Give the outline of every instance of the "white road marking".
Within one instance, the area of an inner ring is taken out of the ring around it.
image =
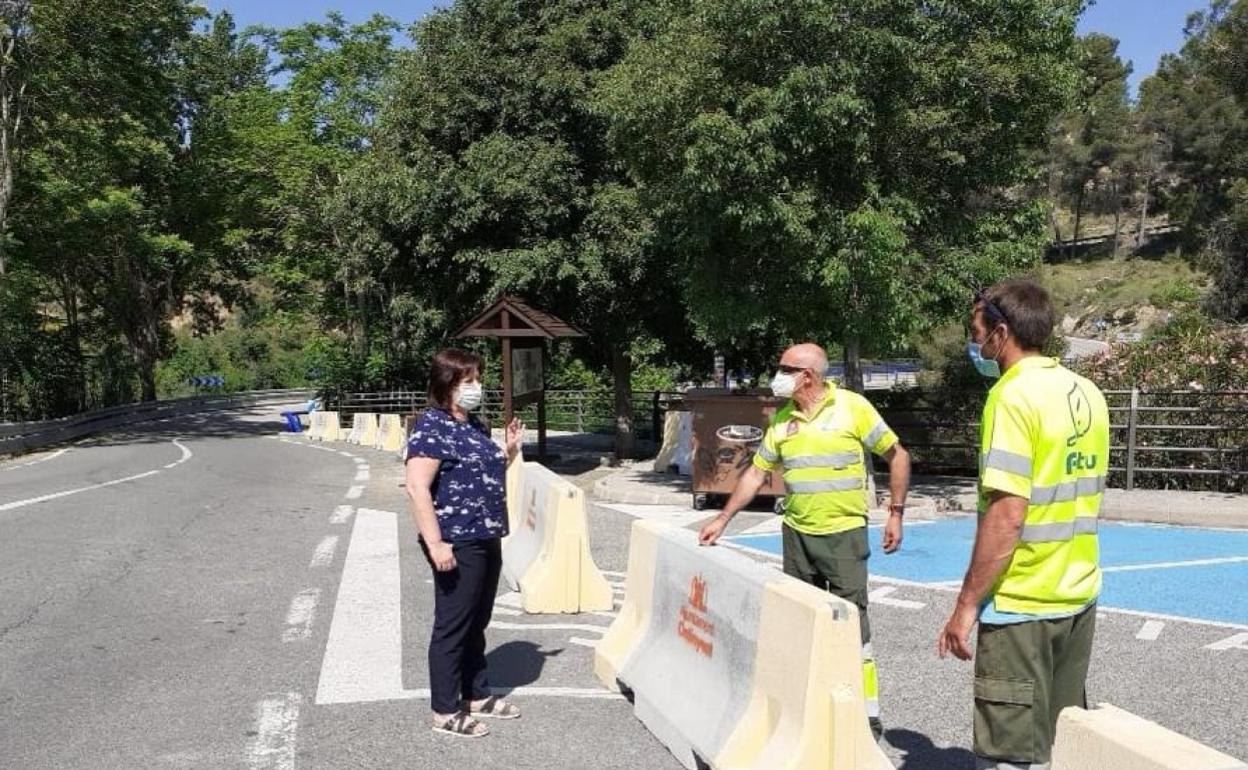
[[[501,607],[496,607],[492,609],[492,615],[497,616],[522,616],[525,614],[519,610]]]
[[[160,470],[152,470],[147,472],[105,482],[69,490],[49,494],[37,497],[0,504],[0,511],[10,510],[48,501],[84,492],[116,485],[152,476],[158,474]]]
[[[592,633],[604,633],[608,630],[608,626],[601,626],[586,624],[564,623],[527,623],[491,622],[489,627],[501,630],[527,630],[554,631],[560,630],[567,631],[580,631]]]
[[[357,512],[344,562],[314,702],[320,704],[429,699],[428,688],[404,689],[402,681],[402,654],[401,591],[397,513],[360,507]],[[494,688],[496,694],[522,696],[609,699],[619,699],[620,694],[596,688],[544,687]],[[520,598],[513,592],[499,596],[496,603],[505,607]],[[601,633],[607,628],[587,626],[592,632]],[[513,624],[525,629],[535,628],[528,624]]]
[[[623,699],[622,694],[602,689],[562,687],[550,687],[520,686],[518,687],[495,687],[491,689],[492,694],[503,696],[532,697],[556,697],[590,699]],[[427,699],[431,697],[429,689],[425,688],[405,691],[403,697],[410,699]]]
[[[307,589],[296,595],[292,601],[286,619],[287,626],[283,633],[283,642],[294,642],[304,640],[310,637],[312,625],[320,595],[320,589]]]
[[[366,482],[370,480],[370,472],[367,468],[363,468],[358,470],[354,478],[354,481],[359,482]]]
[[[602,570],[601,569],[601,573],[609,579],[609,580],[613,578],[618,579],[623,579],[627,577],[627,573],[625,572]]]
[[[889,598],[889,595],[895,592],[897,588],[896,586],[882,586],[869,593],[869,601],[872,603],[914,610],[921,609],[927,606],[926,603],[909,600]]]
[[[26,499],[0,504],[0,511],[11,510],[84,492],[116,485],[152,476],[157,474],[161,471],[157,469],[114,480]],[[182,463],[194,455],[176,439],[171,442],[183,452],[181,458],[173,463],[163,466],[167,469]]]
[[[357,512],[345,559],[322,664],[315,702],[319,704],[377,701],[410,698],[402,683],[402,641],[398,513],[361,508]]]
[[[352,506],[343,504],[336,506],[330,520],[330,524],[341,524],[346,522],[351,516],[354,510]]]
[[[349,488],[345,495],[345,499],[353,500],[360,498],[364,490],[363,486],[355,485]]]
[[[291,770],[295,767],[297,730],[301,695],[292,693],[270,695],[260,702],[256,709],[256,734],[248,744],[247,763],[252,770]]]
[[[67,447],[59,450],[50,455],[34,460],[18,464],[12,464],[0,469],[0,470],[9,471],[22,467],[28,467],[52,460],[68,452],[71,448]]]
[[[354,459],[355,456],[349,452],[343,451],[338,451],[338,454],[344,457],[350,458]]]
[[[1159,637],[1160,633],[1165,626],[1165,622],[1154,620],[1146,620],[1136,635],[1136,640],[1147,641],[1154,641]]]
[[[1103,567],[1101,572],[1118,572],[1139,571],[1213,565],[1248,562],[1248,556],[1237,556],[1235,557],[1223,557],[1184,561],[1149,563]]]
[[[358,457],[354,457],[353,460],[357,465],[363,465],[367,462],[362,458]]]
[[[1205,649],[1220,651],[1225,651],[1233,649],[1248,650],[1248,633],[1238,633],[1226,639],[1207,645]]]
[[[575,636],[571,636],[568,641],[573,644],[594,649],[598,646],[598,641]]]
[[[1200,626],[1248,631],[1248,625],[1223,621],[1216,621],[1162,613],[1132,610],[1098,605],[1098,614],[1111,615],[1118,615],[1171,622],[1177,622]],[[957,593],[960,589],[960,585],[950,585],[942,583],[928,583],[877,575],[871,575],[869,579],[873,582],[933,590],[945,593]]]
[[[309,564],[309,568],[315,569],[327,566],[332,563],[339,539],[335,534],[324,538],[318,545]]]

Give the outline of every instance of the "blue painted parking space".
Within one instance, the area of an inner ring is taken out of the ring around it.
[[[1105,571],[1101,604],[1108,607],[1219,622],[1248,624],[1248,530],[1225,530],[1109,522],[1100,523],[1101,564]],[[878,546],[878,535],[873,532],[869,567],[873,575],[931,584],[959,582],[966,568],[974,538],[975,516],[962,516],[927,522],[911,522],[906,528],[902,550],[886,556]],[[733,543],[777,555],[782,551],[780,534],[730,537]]]

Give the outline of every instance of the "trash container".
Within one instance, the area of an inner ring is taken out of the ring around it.
[[[731,493],[744,470],[750,465],[772,416],[785,401],[763,390],[732,390],[715,388],[692,389],[684,394],[685,405],[692,414],[693,432],[693,471],[692,476],[693,508],[703,510],[715,496],[726,496]],[[759,495],[782,498],[785,491],[780,473],[769,473]]]

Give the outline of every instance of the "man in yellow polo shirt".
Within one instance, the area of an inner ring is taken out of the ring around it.
[[[868,609],[867,561],[870,551],[866,529],[868,505],[864,447],[888,461],[890,472],[890,507],[882,539],[884,553],[893,553],[902,542],[902,520],[910,473],[909,455],[872,405],[862,395],[838,388],[823,378],[828,364],[825,352],[817,345],[806,343],[790,347],[782,354],[772,386],[774,394],[790,400],[775,413],[751,466],[745,470],[721,513],[700,530],[700,543],[711,546],[722,534],[732,518],[754,498],[769,473],[782,469],[785,486],[783,533],[784,573],[825,589],[859,606],[865,696],[872,729],[878,740],[883,731],[879,709],[877,672],[872,651]]]
[[[980,373],[995,380],[984,407],[981,432],[980,515],[970,563],[953,612],[937,641],[938,653],[968,660],[973,656],[967,642],[973,625],[980,624],[975,655],[973,746],[978,770],[1041,770],[1048,768],[1058,714],[1068,706],[1086,706],[1086,683],[1101,576],[1098,564],[1097,518],[1108,470],[1109,416],[1104,397],[1094,384],[1039,353],[1053,333],[1054,311],[1045,289],[1029,281],[1010,279],[975,295],[968,354]]]

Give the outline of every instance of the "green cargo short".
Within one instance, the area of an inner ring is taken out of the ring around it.
[[[866,646],[871,639],[868,615],[868,575],[867,562],[870,550],[866,526],[842,532],[823,535],[813,535],[801,533],[787,526],[782,527],[783,559],[783,570],[785,574],[815,585],[857,605],[860,618],[861,643]]]
[[[1018,763],[1043,764],[1049,762],[1058,716],[1068,706],[1086,707],[1086,679],[1094,634],[1096,609],[1094,603],[1075,616],[1051,620],[1040,620],[1004,625],[980,624],[975,658],[973,752],[980,757]]]

